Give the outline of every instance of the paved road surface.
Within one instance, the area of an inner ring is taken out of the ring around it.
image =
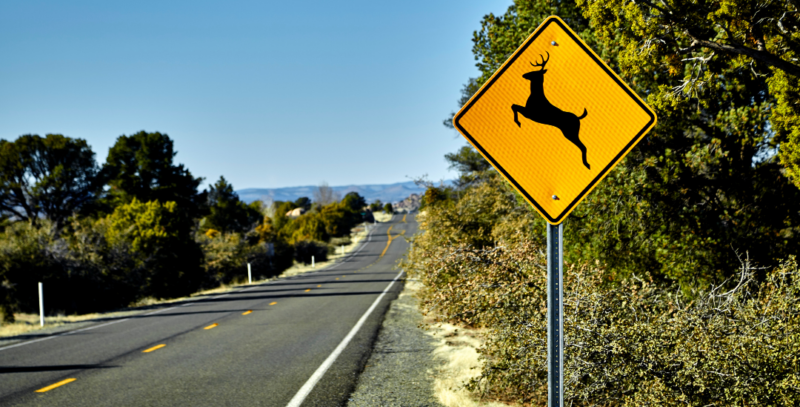
[[[344,404],[366,359],[387,306],[401,288],[397,282],[385,290],[399,276],[393,265],[408,247],[405,238],[417,231],[413,215],[395,215],[391,222],[375,225],[369,240],[359,251],[339,263],[316,272],[245,288],[124,318],[108,320],[78,331],[36,342],[23,342],[0,349],[0,406],[288,406],[335,406]],[[325,373],[319,369],[374,304],[373,310]],[[307,397],[303,398],[301,389],[316,372],[319,381],[305,386]],[[43,392],[36,392],[70,379],[75,380]]]

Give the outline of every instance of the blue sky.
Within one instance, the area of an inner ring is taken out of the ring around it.
[[[465,144],[460,137],[440,124],[456,106],[462,84],[476,75],[470,41],[484,14],[504,12],[512,1],[302,1],[217,2],[197,1],[149,1],[127,2],[91,1],[52,2],[4,0],[0,5],[0,138],[11,140],[23,134],[59,133],[88,140],[101,164],[118,136],[143,130],[165,132],[176,142],[177,160],[209,183],[224,175],[237,189],[315,185],[323,181],[333,185],[400,182],[426,174],[434,181],[453,177],[442,156]]]

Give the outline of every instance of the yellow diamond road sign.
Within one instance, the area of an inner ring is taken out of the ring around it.
[[[552,224],[560,224],[577,205],[644,136],[656,123],[656,115],[560,18],[553,16],[545,20],[454,117],[454,125],[485,158]]]

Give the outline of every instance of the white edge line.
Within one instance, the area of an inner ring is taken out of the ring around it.
[[[371,313],[395,282],[403,273],[402,270],[384,290],[380,296],[375,300],[371,306],[358,321],[347,335],[328,357],[318,368],[290,401],[286,407],[299,407],[310,393],[322,377],[346,347],[359,330]]]

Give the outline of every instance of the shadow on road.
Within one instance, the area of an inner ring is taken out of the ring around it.
[[[0,366],[0,374],[9,373],[39,372],[48,371],[57,371],[78,370],[95,369],[116,368],[119,366],[90,365],[53,365],[49,366]]]

